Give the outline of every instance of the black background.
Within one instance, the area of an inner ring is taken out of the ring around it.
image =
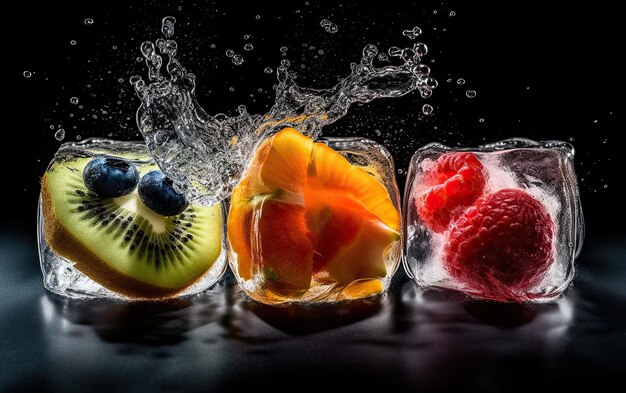
[[[133,74],[146,75],[143,63],[136,62],[140,42],[159,37],[160,19],[167,15],[176,15],[180,59],[198,78],[198,99],[210,113],[235,113],[237,105],[245,104],[250,112],[264,112],[273,102],[272,86],[276,76],[263,73],[265,67],[275,68],[283,58],[279,49],[283,45],[304,86],[329,87],[349,72],[349,62],[358,61],[364,44],[375,43],[382,49],[410,44],[401,31],[419,25],[430,50],[425,60],[440,85],[429,100],[421,100],[416,94],[353,107],[348,115],[324,131],[325,136],[362,135],[386,144],[396,159],[397,169],[405,171],[411,154],[421,145],[435,140],[451,145],[473,145],[518,136],[569,141],[576,147],[576,164],[587,226],[587,240],[582,260],[583,270],[594,263],[601,269],[588,273],[569,297],[577,311],[577,324],[570,330],[584,348],[564,351],[569,356],[555,362],[551,349],[541,349],[541,323],[515,330],[523,322],[501,323],[490,316],[511,313],[511,309],[485,311],[480,306],[464,304],[463,309],[484,326],[510,329],[519,344],[511,347],[479,330],[466,339],[488,345],[474,355],[438,361],[450,369],[433,366],[432,376],[427,368],[389,384],[394,388],[420,386],[419,376],[426,375],[422,387],[462,389],[464,377],[472,380],[467,389],[534,388],[533,380],[555,387],[582,376],[610,381],[623,366],[624,332],[624,286],[619,282],[624,273],[622,189],[624,162],[620,139],[623,132],[623,106],[617,103],[618,94],[623,94],[619,12],[607,2],[585,4],[530,1],[492,4],[461,1],[404,3],[387,1],[367,7],[355,1],[338,4],[299,1],[281,5],[258,2],[249,7],[235,2],[139,2],[14,3],[5,12],[4,65],[10,84],[3,110],[4,194],[2,250],[6,257],[0,271],[9,280],[18,260],[29,264],[3,295],[3,317],[22,307],[13,291],[21,282],[40,291],[35,252],[35,209],[40,176],[60,143],[52,136],[59,127],[66,131],[65,142],[96,135],[139,140],[133,116],[138,104],[127,79]],[[367,366],[362,370],[337,353],[344,343],[342,335],[316,318],[295,319],[295,325],[276,323],[274,312],[244,302],[251,312],[283,332],[297,336],[324,332],[325,340],[306,339],[293,369],[310,377],[309,363],[329,376],[340,377],[344,366],[349,375],[370,374],[378,383],[395,371]],[[145,340],[144,329],[156,329],[155,336],[140,345],[178,344],[175,337],[163,333],[161,315],[172,310],[139,309],[78,312],[56,298],[44,296],[41,301],[64,317],[51,320],[93,326],[103,342],[125,343]],[[448,331],[467,328],[466,315],[455,309],[412,319],[414,309],[404,309],[394,296],[383,308],[394,313],[392,334],[406,334],[414,324],[439,324]],[[264,384],[280,384],[279,376],[265,374],[279,352],[260,354],[257,368],[237,379],[237,372],[230,369],[227,387],[246,385],[246,378],[262,378]],[[55,380],[49,367],[12,386],[17,391],[34,391]],[[93,379],[76,358],[69,362],[80,369],[92,390],[100,384],[113,390],[126,388],[121,377]],[[381,352],[364,350],[353,355],[364,365],[370,357],[386,362],[388,343],[378,343]],[[35,350],[38,341],[18,334],[15,338],[2,331],[4,343],[13,340]],[[336,361],[324,369],[318,349],[330,345]],[[244,56],[244,65],[234,66],[224,53],[229,48]],[[325,32],[319,23],[325,17],[338,24],[339,30],[335,35]],[[463,353],[476,349],[453,340],[443,347]],[[40,312],[24,307],[12,327]],[[423,117],[420,109],[426,101],[435,107],[434,115]],[[185,388],[172,382],[158,387],[165,391]],[[59,380],[60,392],[72,386],[73,380]],[[1,372],[13,370],[3,353]],[[403,351],[423,344],[398,342]],[[313,324],[312,331],[299,331],[298,323]],[[465,90],[477,90],[477,98],[467,99]],[[195,390],[202,391],[199,378],[191,378]],[[521,348],[528,342],[539,347],[529,352]],[[344,334],[368,336],[356,328]],[[253,52],[243,51],[246,42],[254,43]],[[82,110],[69,101],[78,96]],[[126,367],[140,371],[142,362]],[[34,74],[29,79],[22,76],[26,69]],[[399,296],[405,291],[398,287],[392,292]],[[397,173],[402,188],[405,174]],[[467,82],[461,86],[455,82],[461,77]],[[91,26],[83,22],[88,18],[95,20]],[[182,310],[173,305],[175,315]]]
[[[20,160],[10,165],[11,196],[20,208],[9,209],[11,219],[32,220],[39,178],[60,143],[52,137],[59,126],[66,130],[66,141],[93,136],[139,139],[133,117],[138,104],[127,78],[134,74],[146,75],[144,64],[136,62],[141,41],[160,37],[160,19],[167,14],[177,16],[177,38],[183,63],[198,76],[198,99],[210,113],[235,113],[238,104],[245,104],[250,112],[262,112],[272,105],[275,76],[263,73],[265,66],[275,69],[282,58],[279,48],[286,45],[288,57],[300,75],[300,84],[327,88],[349,73],[349,63],[358,60],[365,43],[377,43],[382,50],[411,43],[400,32],[417,25],[425,31],[420,38],[431,48],[425,59],[439,85],[431,99],[423,101],[416,94],[398,99],[385,99],[352,109],[347,116],[323,132],[327,135],[362,135],[385,143],[395,156],[397,167],[405,172],[411,155],[420,145],[433,141],[470,146],[516,136],[571,141],[577,150],[576,161],[589,232],[605,233],[621,228],[620,187],[623,162],[619,152],[623,113],[615,98],[623,91],[617,11],[599,2],[587,5],[534,2],[487,4],[472,2],[422,2],[411,4],[389,2],[369,7],[352,2],[330,5],[300,1],[278,6],[263,2],[247,7],[236,2],[196,3],[143,1],[120,5],[107,2],[47,3],[34,7],[23,1],[10,13],[11,37],[4,41],[10,48],[5,59],[14,91],[8,95],[6,141],[18,136]],[[337,34],[325,33],[319,22],[326,17],[340,26]],[[229,48],[244,56],[244,64],[236,67],[224,53]],[[425,101],[436,107],[433,115],[423,120],[420,108]],[[474,100],[464,96],[467,89],[478,91]],[[83,109],[69,103],[72,96],[78,97]],[[246,42],[252,42],[255,50],[248,52],[242,48]],[[21,75],[26,69],[34,73],[28,80]],[[93,25],[84,25],[86,17],[94,19]],[[456,83],[458,78],[467,80],[462,87]],[[404,185],[404,175],[398,174],[399,184]],[[302,44],[316,46],[315,50],[306,49]],[[325,55],[312,57],[321,48]],[[242,36],[253,35],[249,41]]]

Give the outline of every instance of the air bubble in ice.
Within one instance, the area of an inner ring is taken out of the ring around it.
[[[169,139],[169,136],[167,131],[163,130],[158,130],[154,135],[154,142],[157,146],[161,146],[165,144]]]

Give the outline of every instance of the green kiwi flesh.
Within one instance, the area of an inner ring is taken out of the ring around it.
[[[203,276],[220,256],[222,249],[222,212],[221,205],[206,206],[190,204],[188,208],[179,215],[168,217],[158,215],[144,205],[136,192],[117,198],[101,198],[87,189],[82,178],[83,170],[91,158],[80,157],[56,163],[49,168],[42,179],[42,206],[44,221],[44,236],[50,248],[58,254],[74,263],[76,267],[92,279],[107,288],[132,298],[160,299],[173,296],[183,291]],[[153,165],[138,166],[140,176],[157,167]]]

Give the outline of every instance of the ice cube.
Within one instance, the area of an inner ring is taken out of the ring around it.
[[[118,198],[101,198],[87,188],[82,179],[82,168],[92,157],[101,156],[120,158],[135,165],[141,175],[158,168],[151,158],[143,142],[123,142],[101,139],[88,139],[82,142],[63,144],[55,155],[44,177],[48,193],[42,192],[38,208],[38,237],[40,261],[45,289],[68,298],[161,298],[194,294],[208,289],[218,281],[226,269],[225,209],[221,206],[197,208],[193,203],[181,214],[170,217],[161,216],[146,207],[137,195],[136,189],[129,194]],[[206,225],[213,225],[211,232],[218,234],[209,242],[211,250],[205,260],[213,262],[203,264],[189,276],[184,276],[178,266],[192,265],[177,251],[188,252],[192,248],[202,248],[202,232]],[[109,244],[123,250],[114,256],[101,256],[107,252]],[[78,234],[81,230],[86,233],[93,230],[98,232],[91,237]],[[47,176],[54,171],[61,173],[52,180]],[[84,224],[68,224],[68,218]],[[62,190],[53,195],[52,187]],[[50,205],[46,209],[46,194]],[[195,214],[204,221],[195,220]],[[61,223],[65,214],[65,226]],[[132,257],[124,262],[126,255]],[[135,273],[143,268],[144,273]],[[62,184],[51,185],[52,181]]]
[[[526,139],[509,139],[475,148],[451,148],[434,142],[420,148],[411,159],[407,178],[404,206],[406,237],[404,267],[408,274],[422,287],[439,287],[461,291],[473,297],[502,301],[546,301],[556,298],[568,287],[574,276],[574,261],[580,251],[584,234],[584,224],[574,165],[574,149],[570,144],[558,141],[537,142]]]
[[[270,152],[265,148],[262,162],[253,161],[233,193],[229,221],[230,263],[240,285],[249,296],[264,303],[305,302],[326,302],[366,297],[386,291],[400,261],[402,252],[400,202],[392,158],[384,147],[370,140],[358,138],[325,138],[312,145],[311,140],[292,130],[282,131],[274,137]],[[356,171],[339,156],[343,156],[349,163],[360,169]],[[322,143],[339,153],[331,152]]]

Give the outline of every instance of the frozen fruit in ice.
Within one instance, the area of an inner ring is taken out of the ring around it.
[[[435,232],[444,232],[448,227],[451,220],[460,215],[467,206],[471,204],[482,194],[485,184],[485,177],[482,164],[474,153],[466,152],[456,152],[442,155],[424,176],[419,192],[415,199],[416,208],[421,222]]]
[[[83,171],[83,180],[88,189],[102,197],[109,198],[118,197],[128,194],[133,191],[139,180],[139,174],[137,169],[133,164],[126,160],[120,158],[100,156],[93,159],[86,165]]]
[[[444,251],[444,267],[457,282],[466,290],[479,296],[496,300],[524,300],[524,294],[540,283],[553,260],[553,240],[554,224],[544,205],[529,193],[518,189],[502,189],[479,200],[456,221],[450,231]]]
[[[324,144],[315,142],[291,128],[286,128],[264,142],[257,150],[241,181],[233,191],[228,222],[228,234],[231,247],[237,255],[236,273],[246,281],[260,274],[267,288],[284,296],[296,296],[308,290],[313,276],[320,281],[326,281],[347,285],[356,280],[384,278],[386,272],[384,252],[399,236],[400,218],[385,187],[373,176],[361,168],[351,164],[342,156]],[[368,295],[382,291],[381,283],[371,283],[353,287],[353,294]]]
[[[80,157],[54,163],[42,177],[41,201],[44,224],[45,241],[54,252],[72,262],[74,266],[94,281],[115,292],[134,298],[167,298],[181,292],[198,280],[211,268],[222,252],[222,217],[220,204],[212,206],[191,205],[181,214],[169,217],[156,214],[142,203],[136,191],[114,198],[103,197],[91,191],[86,186],[81,175],[90,162],[89,158]],[[142,172],[156,167],[147,165]],[[150,159],[146,156],[137,159]]]
[[[175,191],[173,187],[173,182],[168,178],[159,170],[154,170],[145,174],[141,179],[138,186],[138,192],[139,196],[145,205],[155,212],[163,216],[173,216],[181,213],[187,208],[188,204],[185,196]]]

